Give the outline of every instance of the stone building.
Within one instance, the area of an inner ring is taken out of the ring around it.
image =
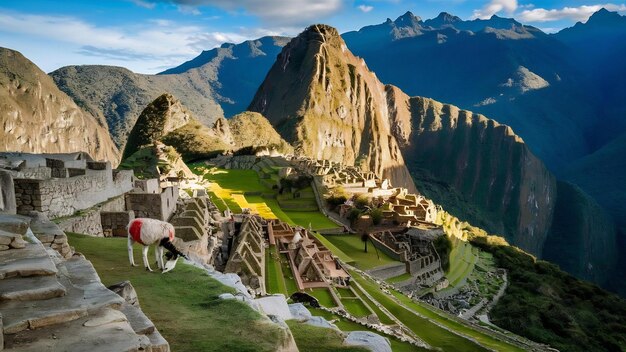
[[[294,277],[299,289],[303,290],[307,288],[322,287],[327,287],[331,285],[342,286],[348,285],[350,280],[350,276],[340,264],[337,258],[316,238],[303,228],[294,228],[289,225],[278,220],[269,220],[267,226],[267,230],[270,244],[275,244],[279,247],[279,252],[287,254]]]
[[[239,231],[234,238],[229,258],[223,273],[234,273],[240,276],[243,284],[260,294],[266,294],[265,279],[265,256],[264,233],[263,229],[262,218],[255,216],[244,216]]]
[[[417,227],[409,227],[399,232],[383,231],[371,234],[370,238],[375,247],[394,259],[405,263],[407,272],[413,277],[413,283],[417,285],[430,286],[434,285],[440,282],[444,275],[439,255],[436,250],[433,243],[436,239],[442,236],[446,236],[441,227],[434,225],[421,225]]]

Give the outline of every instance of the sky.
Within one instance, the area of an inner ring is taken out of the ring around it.
[[[554,32],[580,21],[585,22],[592,13],[603,7],[626,14],[626,1],[598,2],[591,0],[278,0],[67,0],[60,1],[43,0],[0,0],[0,46],[18,50],[45,71],[50,72],[65,65],[96,64],[122,66],[139,73],[156,73],[179,64],[226,42],[237,43],[267,35],[297,36],[308,24],[323,23],[337,27],[341,33],[384,22],[388,18],[394,19],[409,11],[424,19],[432,18],[445,11],[465,19],[487,18],[495,14],[502,17],[514,17],[520,22],[540,28],[547,32]]]

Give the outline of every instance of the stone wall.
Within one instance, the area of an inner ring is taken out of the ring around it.
[[[75,216],[58,219],[57,223],[62,230],[66,232],[71,232],[91,235],[101,237],[106,235],[104,232],[101,219],[101,212],[123,212],[125,209],[124,196],[119,196],[97,205],[83,212],[80,212]],[[128,224],[128,220],[124,226],[124,228]]]
[[[59,226],[49,220],[43,213],[31,212],[29,215],[32,219],[30,223],[30,227],[33,233],[42,243],[47,248],[51,248],[57,251],[64,258],[70,258],[73,254],[73,249],[69,246],[67,236]]]
[[[104,237],[127,237],[127,227],[130,221],[135,218],[134,212],[132,211],[100,211],[100,220]]]
[[[105,170],[97,170],[85,169],[86,175],[64,178],[55,178],[42,180],[28,179],[14,179],[17,211],[20,214],[25,214],[33,210],[44,213],[50,218],[54,218],[72,215],[78,211],[86,209],[129,191],[132,189],[132,181],[133,175],[132,171],[120,171],[112,172],[108,163]]]
[[[176,207],[178,196],[178,186],[173,186],[162,189],[164,190],[160,193],[127,193],[125,200],[127,210],[133,210],[137,218],[145,217],[148,218],[152,218],[164,221],[168,221],[176,209]]]
[[[16,214],[16,207],[14,185],[13,179],[11,175],[8,171],[0,170],[0,213]]]

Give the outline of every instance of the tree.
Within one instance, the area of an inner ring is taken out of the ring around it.
[[[367,233],[363,233],[361,236],[361,239],[364,244],[364,252],[366,253],[368,252],[367,245],[369,239],[369,235]]]
[[[378,225],[382,222],[383,216],[383,211],[378,208],[374,208],[370,210],[369,214],[372,220],[372,222],[374,225]]]

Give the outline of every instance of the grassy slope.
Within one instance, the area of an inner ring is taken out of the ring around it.
[[[180,263],[174,271],[168,274],[148,273],[141,267],[129,267],[126,247],[126,240],[121,238],[99,238],[70,234],[69,243],[86,256],[93,264],[105,285],[109,285],[130,279],[137,292],[142,309],[151,319],[162,334],[169,341],[173,351],[273,351],[279,334],[276,329],[263,323],[258,313],[242,303],[234,300],[218,300],[217,295],[226,292],[232,292],[231,288],[226,287],[210,277],[200,269]],[[135,251],[135,260],[141,263],[139,247]],[[151,252],[148,258],[154,258]]]

